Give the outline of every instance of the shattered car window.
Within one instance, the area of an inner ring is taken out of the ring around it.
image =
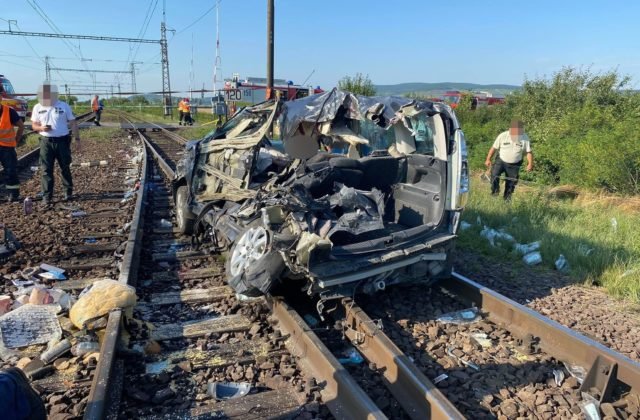
[[[205,137],[205,141],[244,136],[249,136],[255,134],[261,128],[268,119],[271,113],[271,109],[265,110],[256,110],[245,108],[236,115],[221,127],[211,132]]]

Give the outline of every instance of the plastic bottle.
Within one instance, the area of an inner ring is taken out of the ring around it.
[[[26,197],[23,203],[24,214],[27,215],[32,213],[33,209],[33,203],[30,197]]]

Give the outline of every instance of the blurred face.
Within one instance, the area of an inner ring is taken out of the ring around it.
[[[58,96],[57,86],[48,84],[45,83],[39,87],[38,92],[38,99],[40,104],[44,106],[51,106],[57,102]]]
[[[519,122],[513,122],[510,128],[510,134],[513,136],[518,136],[522,134],[523,134],[524,131],[521,123]]]

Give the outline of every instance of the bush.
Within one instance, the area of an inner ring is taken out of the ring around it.
[[[620,75],[615,71],[594,75],[588,70],[569,68],[563,69],[548,79],[541,78],[525,81],[521,90],[508,96],[505,105],[483,108],[473,111],[461,106],[457,113],[468,140],[472,167],[478,168],[482,166],[489,147],[499,133],[507,129],[511,119],[516,118],[525,121],[525,128],[531,139],[537,168],[534,173],[526,176],[545,183],[570,183],[589,188],[603,189],[609,192],[632,194],[640,194],[640,143],[638,134],[640,127],[640,94],[627,89],[631,79]]]

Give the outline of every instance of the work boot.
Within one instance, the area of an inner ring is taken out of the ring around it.
[[[0,372],[0,376],[6,376],[11,378],[16,385],[14,390],[16,397],[13,401],[25,400],[29,409],[29,414],[16,412],[21,407],[2,407],[4,410],[8,410],[9,415],[26,415],[23,418],[31,420],[46,420],[47,415],[44,402],[32,387],[28,379],[22,370],[12,367]]]

